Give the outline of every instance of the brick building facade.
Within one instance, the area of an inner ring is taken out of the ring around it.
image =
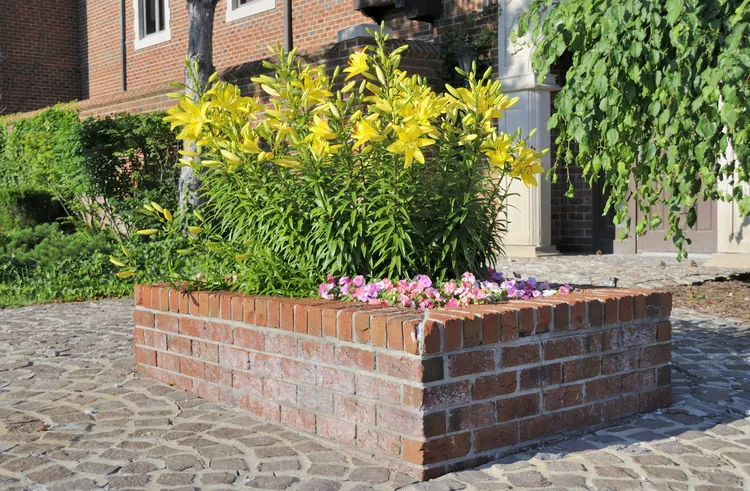
[[[167,82],[182,79],[188,39],[188,20],[185,0],[60,0],[52,3],[39,0],[11,3],[0,28],[0,114],[31,111],[62,102],[79,100],[83,114],[102,114],[124,110],[143,111],[161,109],[168,103],[163,97]],[[270,54],[268,46],[284,42],[284,0],[220,0],[216,9],[213,42],[215,67],[220,71],[250,76],[246,69]],[[330,53],[338,54],[338,32],[360,24],[373,23],[373,19],[356,9],[354,0],[292,0],[292,37],[294,47],[314,61],[332,61]],[[394,7],[394,2],[369,2],[389,5],[381,16],[396,38],[435,44],[442,29],[464,22],[472,12],[479,12],[497,0],[442,0],[442,16],[433,23],[408,19],[407,9]],[[145,33],[146,15],[154,16],[153,8],[158,9],[161,30],[154,35]],[[469,32],[493,26],[498,20],[481,16],[468,26]],[[422,57],[433,64],[441,59],[436,48],[422,44]],[[432,75],[439,69],[413,63],[411,68]]]

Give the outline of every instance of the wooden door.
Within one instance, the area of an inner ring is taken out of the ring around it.
[[[697,209],[697,221],[694,227],[686,234],[693,242],[686,249],[691,252],[715,252],[717,244],[716,213],[716,201],[699,202]],[[636,238],[636,252],[675,252],[675,247],[671,239],[665,240],[667,225],[667,209],[665,205],[657,202],[652,209],[652,214],[657,214],[662,218],[662,222],[656,230],[649,230],[644,236]],[[640,218],[636,213],[633,222],[637,224]]]

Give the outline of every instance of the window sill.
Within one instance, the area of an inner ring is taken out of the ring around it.
[[[226,22],[230,22],[264,12],[275,8],[276,0],[255,0],[248,4],[243,5],[235,9],[232,9],[232,0],[227,0]]]
[[[171,40],[171,31],[168,29],[157,33],[152,34],[140,39],[135,39],[134,46],[135,50],[138,50],[156,45],[167,42]]]

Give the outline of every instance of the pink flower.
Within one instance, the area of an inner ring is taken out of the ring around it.
[[[451,295],[455,293],[457,289],[457,285],[451,280],[452,281],[446,282],[443,286],[443,290],[446,294]]]
[[[459,303],[455,298],[450,298],[446,304],[446,307],[455,307],[459,306]]]
[[[357,275],[353,280],[355,286],[360,287],[364,284],[364,277],[361,275]]]
[[[424,275],[419,275],[418,278],[418,284],[423,288],[428,288],[432,286],[432,282],[431,280],[428,276]]]

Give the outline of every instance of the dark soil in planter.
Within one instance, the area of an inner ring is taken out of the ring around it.
[[[686,286],[678,286],[671,288],[674,307],[690,309],[706,313],[750,321],[750,274],[744,274],[722,281],[710,281],[700,285]]]

